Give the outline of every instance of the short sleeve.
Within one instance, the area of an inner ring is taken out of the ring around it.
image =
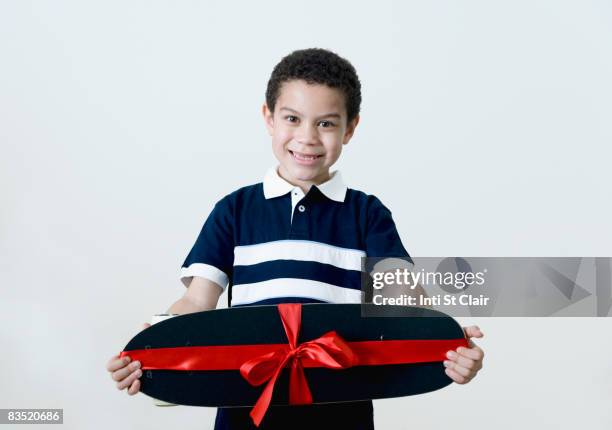
[[[404,247],[402,243],[392,217],[391,211],[386,207],[375,196],[370,196],[367,213],[366,234],[365,244],[367,257],[378,257],[371,259],[377,263],[368,266],[366,270],[370,273],[373,271],[386,271],[401,268],[413,269],[414,264],[412,259]]]
[[[181,268],[180,278],[184,285],[188,286],[194,276],[203,277],[219,285],[222,289],[226,288],[232,276],[234,252],[233,217],[232,205],[227,197],[217,203],[205,222],[194,245],[185,260]]]

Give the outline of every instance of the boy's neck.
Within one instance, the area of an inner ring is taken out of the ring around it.
[[[298,187],[306,194],[307,194],[310,189],[313,185],[319,185],[325,182],[330,179],[329,169],[311,181],[302,181],[288,178],[288,175],[285,174],[280,165],[277,169],[277,174],[286,181],[291,184]]]

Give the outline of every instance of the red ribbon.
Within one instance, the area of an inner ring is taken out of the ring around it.
[[[258,386],[268,381],[268,382],[250,414],[256,426],[259,425],[265,414],[270,403],[275,383],[280,373],[285,366],[290,365],[289,396],[289,404],[312,404],[312,396],[303,369],[302,359],[308,357],[321,367],[337,369],[343,369],[353,366],[356,362],[356,356],[344,340],[334,331],[329,332],[314,340],[297,345],[297,340],[301,323],[301,304],[279,304],[278,309],[290,346],[283,351],[276,351],[253,358],[240,366],[241,375],[253,386]]]
[[[132,360],[140,360],[142,370],[164,369],[169,370],[240,370],[241,375],[253,386],[258,386],[268,382],[250,414],[256,426],[260,424],[270,404],[275,383],[283,368],[290,367],[289,396],[289,404],[309,404],[313,402],[312,397],[303,368],[322,367],[337,369],[344,369],[359,365],[377,365],[398,364],[443,361],[448,350],[454,350],[460,346],[468,347],[467,339],[405,340],[387,340],[346,342],[334,331],[328,332],[318,338],[298,345],[297,341],[301,322],[301,304],[279,304],[278,309],[288,340],[288,344],[271,344],[216,346],[198,346],[121,351],[119,357],[130,356]]]

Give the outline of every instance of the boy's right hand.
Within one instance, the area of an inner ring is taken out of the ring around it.
[[[142,375],[142,371],[140,368],[140,362],[136,361],[132,362],[129,356],[121,358],[117,355],[114,355],[108,362],[106,368],[108,372],[110,372],[112,379],[117,382],[117,387],[120,391],[128,387],[127,392],[130,395],[134,395],[138,393],[140,389],[140,381],[139,379]],[[148,322],[143,325],[143,330],[151,326]]]

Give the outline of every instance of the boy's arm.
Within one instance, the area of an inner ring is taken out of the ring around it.
[[[215,309],[219,298],[223,291],[219,285],[203,277],[194,276],[183,296],[180,299],[170,306],[166,313],[173,314],[186,314]]]

